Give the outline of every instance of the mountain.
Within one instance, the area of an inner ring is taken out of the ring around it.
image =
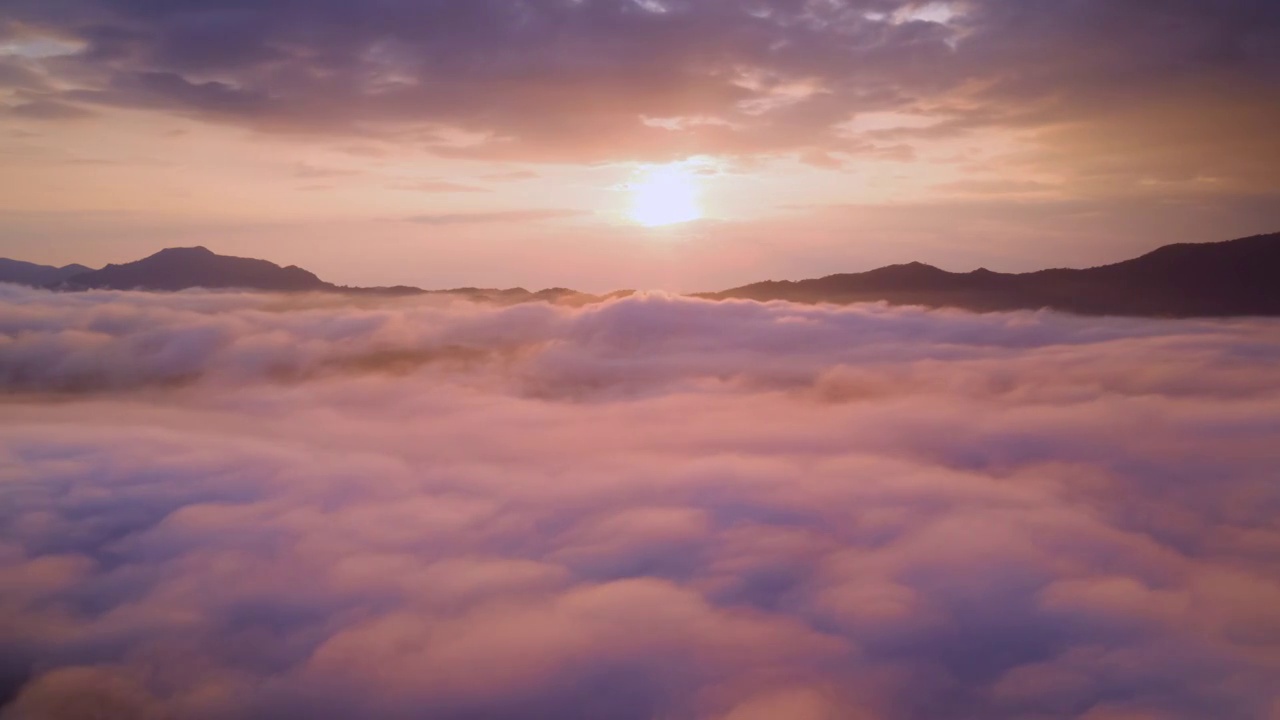
[[[843,274],[802,281],[769,281],[699,296],[712,299],[784,300],[807,303],[846,303],[884,301],[891,304],[962,308],[981,312],[1046,308],[1080,314],[1188,317],[1199,316],[1280,315],[1280,233],[1216,243],[1170,245],[1129,261],[1087,269],[1057,269],[1021,274],[998,273],[983,269],[968,273],[953,273],[919,263],[892,266],[857,274]]]
[[[1215,243],[1170,245],[1129,261],[1087,269],[1055,269],[1021,274],[999,273],[984,269],[957,274],[917,262],[863,272],[797,281],[768,281],[696,297],[719,300],[742,299],[841,304],[884,301],[890,304],[961,308],[980,312],[1046,308],[1079,314],[1178,317],[1253,315],[1280,316],[1280,237],[1280,233]],[[333,285],[296,266],[281,267],[268,261],[217,255],[204,247],[167,249],[138,261],[93,271],[78,264],[60,268],[0,259],[0,280],[64,290],[105,289],[181,290],[192,288],[236,288],[271,291],[318,291],[371,296],[446,295],[487,303],[506,305],[540,301],[577,307],[631,294],[629,290],[598,297],[559,287],[545,290],[465,288],[429,291],[413,287],[360,288]]]
[[[321,280],[313,274],[295,266],[281,267],[269,261],[218,255],[203,247],[165,249],[142,260],[120,265],[111,264],[100,270],[76,275],[66,283],[73,289],[157,290],[172,291],[199,287],[215,289],[234,288],[273,291],[316,291],[335,290],[336,286]]]
[[[69,290],[98,289],[172,291],[196,288],[221,289],[244,289],[281,292],[317,291],[366,296],[454,295],[478,302],[508,305],[537,301],[571,305],[589,304],[604,299],[562,288],[556,288],[534,292],[522,288],[506,289],[461,288],[454,290],[431,291],[405,286],[364,288],[339,286],[323,281],[313,274],[296,266],[282,267],[268,261],[219,255],[203,247],[166,249],[141,260],[124,264],[113,264],[95,272],[82,266],[68,266],[78,270],[43,281],[32,281],[23,284]],[[42,267],[15,261],[2,261],[18,266]]]
[[[38,287],[56,286],[77,275],[92,271],[92,269],[82,265],[74,264],[63,267],[56,267],[0,258],[0,283],[10,283]]]

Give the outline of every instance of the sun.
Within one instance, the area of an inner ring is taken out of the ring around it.
[[[657,227],[689,222],[704,217],[699,205],[700,189],[697,175],[681,163],[648,167],[640,171],[638,180],[630,185],[631,199],[630,217],[637,223],[649,227]]]

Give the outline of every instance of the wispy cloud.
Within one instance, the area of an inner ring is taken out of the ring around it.
[[[94,117],[97,113],[76,105],[50,100],[34,100],[36,101],[25,102],[6,108],[6,112],[12,116],[26,119],[56,121],[77,120],[83,120]]]
[[[531,209],[527,210],[518,210],[483,212],[464,212],[417,215],[404,218],[404,221],[432,225],[456,225],[531,222],[578,217],[592,214],[584,211],[565,209]]]
[[[355,176],[361,174],[361,171],[355,169],[316,165],[309,163],[299,163],[293,167],[293,175],[298,178],[307,179],[324,179]]]
[[[483,177],[488,180],[507,182],[522,181],[536,179],[541,177],[537,172],[526,170],[515,170],[488,174]]]
[[[398,181],[389,186],[391,189],[427,193],[472,193],[487,192],[488,190],[484,188],[457,182],[433,178],[407,179]]]

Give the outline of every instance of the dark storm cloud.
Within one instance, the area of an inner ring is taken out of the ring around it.
[[[7,720],[77,720],[94,717],[236,720],[273,718],[803,720],[1259,720],[1280,708],[1280,499],[1274,477],[1280,418],[1280,328],[1274,320],[1150,321],[1024,313],[981,315],[874,306],[837,308],[640,296],[580,309],[539,304],[502,308],[416,299],[367,301],[207,292],[60,294],[0,286],[0,553],[0,715]]]
[[[1076,1],[970,0],[931,4],[901,0],[385,0],[374,4],[357,0],[226,2],[210,0],[16,0],[4,8],[17,32],[54,34],[85,44],[78,55],[48,58],[47,69],[78,86],[66,92],[77,100],[130,107],[148,107],[264,128],[344,133],[383,133],[462,156],[563,160],[676,157],[696,153],[876,153],[882,146],[840,134],[835,126],[861,111],[896,110],[923,114],[939,123],[932,133],[950,135],[981,127],[1047,128],[1079,123],[1081,135],[1108,138],[1113,114],[1121,117],[1120,135],[1135,125],[1162,125],[1174,109],[1193,117],[1206,108],[1228,108],[1167,138],[1199,147],[1191,172],[1230,177],[1238,163],[1277,155],[1272,128],[1280,116],[1275,90],[1280,74],[1280,6],[1269,0]],[[1150,158],[1103,144],[1111,163],[1132,177]],[[440,130],[466,130],[475,140],[457,144]],[[1217,142],[1235,136],[1258,142],[1251,153],[1239,143]]]

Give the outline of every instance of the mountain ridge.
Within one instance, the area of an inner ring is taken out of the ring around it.
[[[73,264],[61,267],[39,264],[22,261],[0,258],[0,282],[10,283],[40,287],[44,287],[59,284],[77,275],[92,271],[92,268],[83,265]]]
[[[288,292],[333,290],[338,287],[321,280],[314,274],[295,266],[282,267],[265,260],[219,255],[202,246],[165,249],[143,259],[129,263],[108,265],[100,270],[76,275],[65,280],[70,289],[95,289],[175,291],[194,288],[271,290]]]
[[[696,296],[711,299],[781,300],[805,303],[887,302],[894,304],[952,307],[983,312],[1028,309],[1050,309],[1088,315],[1168,316],[1175,317],[1250,315],[1280,316],[1280,232],[1213,243],[1183,243],[1165,246],[1128,261],[1082,269],[1055,268],[1025,273],[997,273],[984,268],[967,273],[952,273],[920,262],[889,266],[861,273],[839,274],[801,281],[767,281]]]
[[[983,268],[964,273],[950,272],[918,261],[882,267],[859,273],[844,273],[803,280],[768,280],[717,292],[692,294],[703,299],[847,304],[862,302],[957,308],[981,312],[1050,309],[1080,314],[1170,317],[1215,317],[1241,315],[1280,316],[1280,232],[1211,243],[1179,243],[1164,246],[1130,260],[1083,269],[1055,268],[1023,273],[1002,273]],[[508,304],[539,301],[581,306],[631,294],[630,290],[595,296],[560,287],[536,291],[466,287],[447,290],[429,290],[408,286],[362,288],[334,285],[297,266],[280,266],[265,260],[218,255],[204,246],[165,249],[140,260],[94,270],[78,264],[59,268],[0,258],[0,281],[67,291],[96,289],[174,291],[196,288],[260,290],[278,292],[328,292],[359,296],[451,295],[481,302]]]

